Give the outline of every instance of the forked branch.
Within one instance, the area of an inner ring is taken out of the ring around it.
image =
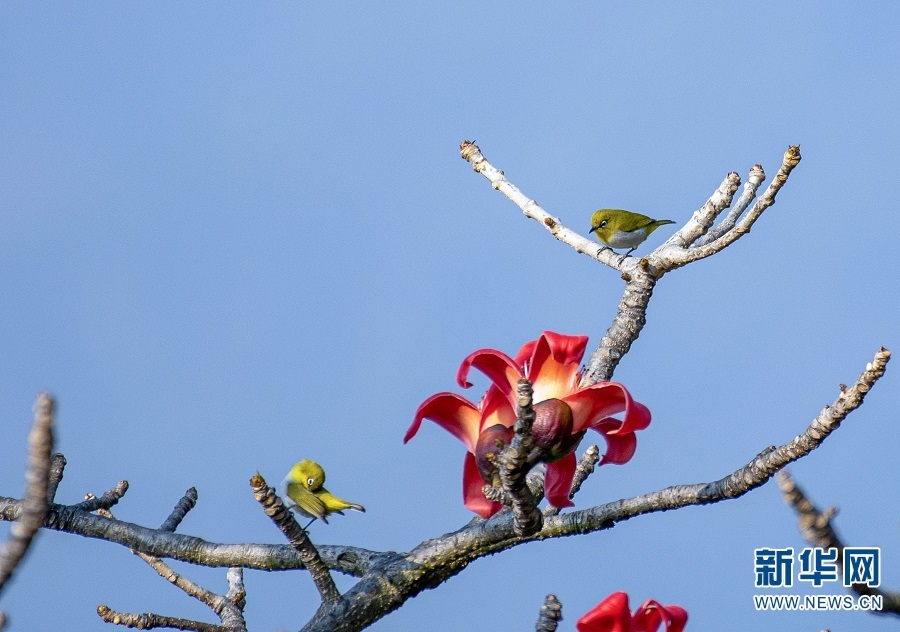
[[[774,180],[749,211],[743,215],[765,178],[762,168],[758,163],[750,171],[749,180],[735,208],[716,226],[715,221],[722,212],[730,206],[741,181],[737,172],[731,172],[702,207],[695,212],[685,225],[661,246],[644,257],[624,257],[566,227],[559,218],[552,215],[508,180],[503,172],[488,162],[476,144],[464,140],[460,145],[461,155],[474,169],[489,180],[493,188],[500,191],[519,207],[525,215],[541,223],[552,235],[578,252],[620,271],[626,284],[615,318],[587,363],[582,380],[582,386],[611,380],[616,367],[638,337],[646,322],[646,311],[656,282],[665,273],[721,251],[747,233],[762,213],[774,203],[776,196],[801,158],[798,145],[789,147]]]

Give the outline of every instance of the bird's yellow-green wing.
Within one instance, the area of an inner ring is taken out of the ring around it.
[[[674,224],[675,222],[671,220],[653,220],[646,225],[646,231],[647,237],[654,231],[661,226],[668,224]]]
[[[290,482],[287,486],[287,493],[290,497],[297,505],[296,509],[308,517],[319,519],[327,523],[326,517],[329,512],[324,502],[315,494],[309,491],[300,483],[294,482]]]
[[[365,508],[360,505],[335,496],[329,492],[324,488],[320,488],[316,493],[316,495],[326,508],[328,513],[339,513],[346,509],[351,509],[365,513]]]

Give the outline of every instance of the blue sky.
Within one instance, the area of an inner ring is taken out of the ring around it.
[[[0,290],[0,479],[2,496],[21,494],[25,442],[35,393],[48,389],[58,398],[58,448],[70,461],[57,499],[70,504],[128,478],[132,488],[114,512],[122,519],[157,526],[188,487],[197,486],[201,500],[179,530],[217,542],[283,542],[252,498],[247,481],[258,468],[273,484],[303,456],[323,463],[332,489],[369,509],[311,529],[314,541],[402,551],[470,520],[460,498],[463,446],[432,424],[405,447],[400,441],[419,402],[435,392],[453,389],[457,365],[469,352],[488,345],[511,353],[545,329],[591,336],[592,350],[612,318],[623,285],[617,274],[560,244],[496,192],[458,156],[458,142],[470,138],[521,189],[574,229],[585,231],[596,207],[621,207],[684,223],[732,169],[745,177],[756,161],[773,177],[787,145],[800,144],[803,160],[773,206],[747,236],[721,254],[665,276],[653,295],[646,328],[614,376],[655,414],[630,464],[600,468],[576,500],[582,507],[728,474],[767,446],[789,441],[862,370],[879,346],[899,349],[894,188],[900,139],[899,7],[886,1],[856,8],[846,3],[585,3],[392,3],[389,9],[352,3],[277,3],[242,7],[213,4],[97,6],[11,2],[0,5]],[[530,629],[547,592],[563,601],[565,629],[613,590],[682,605],[691,614],[688,629],[888,629],[891,622],[855,613],[756,613],[752,608],[754,547],[805,547],[774,483],[735,501],[635,519],[604,533],[528,545],[477,562],[436,590],[427,591],[370,629]],[[210,619],[210,613],[168,585],[123,547],[45,531],[2,602],[15,630],[108,629],[94,613],[98,602],[119,610]],[[900,396],[897,367],[891,366],[865,402],[822,447],[790,470],[818,504],[840,506],[836,526],[848,544],[881,546],[884,584],[900,589],[896,409]],[[252,630],[298,629],[315,609],[315,592],[306,573],[247,573],[247,617]],[[224,571],[174,565],[192,578],[224,592]],[[666,239],[661,229],[639,253]]]

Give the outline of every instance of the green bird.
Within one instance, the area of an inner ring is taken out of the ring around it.
[[[598,240],[606,246],[613,249],[630,248],[622,258],[626,257],[648,238],[650,234],[662,225],[676,223],[671,220],[656,220],[644,215],[620,209],[599,209],[592,214],[590,232],[594,232]]]
[[[296,513],[312,519],[304,528],[308,528],[316,519],[320,519],[327,524],[327,516],[334,513],[343,515],[343,510],[348,509],[365,512],[365,508],[358,504],[336,497],[323,487],[325,479],[325,473],[319,463],[306,459],[295,464],[286,476],[281,484],[285,505]]]

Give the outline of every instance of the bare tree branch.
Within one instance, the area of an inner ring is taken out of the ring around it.
[[[750,170],[748,181],[744,186],[744,191],[738,201],[724,219],[696,241],[694,246],[701,246],[716,240],[730,230],[736,225],[738,219],[746,209],[751,201],[755,198],[757,189],[766,178],[762,165],[756,164]]]
[[[733,228],[723,232],[713,241],[690,248],[684,247],[701,237],[697,228],[701,226],[705,229],[724,207],[708,209],[706,207],[695,213],[689,223],[647,258],[662,274],[691,262],[708,257],[722,250],[749,232],[752,226],[765,210],[774,204],[776,195],[786,182],[791,172],[799,163],[801,158],[798,146],[791,146],[785,153],[782,163],[774,179],[765,192]],[[753,170],[757,175],[763,170],[756,164]],[[739,184],[739,178],[733,189]]]
[[[290,543],[298,552],[305,566],[309,571],[324,604],[334,603],[340,601],[341,597],[330,574],[328,567],[322,560],[318,551],[310,540],[307,533],[299,525],[294,518],[292,512],[286,509],[282,501],[275,492],[274,488],[269,487],[263,477],[258,473],[251,478],[251,485],[255,499],[260,503],[265,512],[286,537]]]
[[[659,491],[567,513],[547,511],[532,525],[524,481],[532,460],[528,418],[534,414],[529,387],[520,393],[518,427],[507,457],[509,462],[500,496],[518,511],[504,510],[488,520],[476,519],[456,531],[425,541],[406,553],[368,551],[352,547],[314,547],[275,493],[258,474],[250,481],[256,498],[293,545],[216,544],[171,532],[197,500],[189,491],[160,529],[150,529],[89,512],[109,509],[127,490],[127,481],[98,498],[70,506],[52,504],[43,526],[122,544],[146,556],[179,560],[228,569],[229,591],[222,600],[241,611],[245,598],[241,567],[273,570],[308,568],[323,602],[303,631],[351,632],[361,629],[403,605],[409,599],[459,573],[474,560],[531,541],[599,531],[644,514],[734,499],[766,483],[777,471],[818,447],[862,401],[869,389],[883,374],[891,353],[882,348],[852,387],[844,389],[833,405],[825,407],[802,433],[783,446],[767,448],[745,465],[718,481],[669,487]],[[798,148],[790,147],[773,183],[747,212],[765,175],[756,165],[735,208],[716,224],[740,187],[738,174],[730,173],[709,200],[672,238],[645,258],[622,257],[568,229],[510,183],[501,172],[487,162],[473,143],[463,142],[461,155],[530,217],[538,221],[559,240],[602,263],[621,271],[626,283],[618,313],[584,372],[585,383],[609,380],[621,358],[637,338],[646,320],[646,309],[656,282],[666,272],[719,251],[745,234],[773,200],[800,159]],[[207,630],[243,629],[238,621],[218,626],[149,614],[137,615],[119,614],[102,605],[97,613],[122,625]],[[572,488],[573,495],[593,469],[597,457],[589,449],[580,462]],[[160,562],[159,569],[182,589],[221,604]],[[17,519],[27,501],[0,497],[0,519]],[[360,578],[343,596],[337,590],[329,571],[334,569]],[[547,616],[553,611],[548,595]]]
[[[57,453],[52,455],[51,462],[51,466],[48,479],[48,503],[52,504],[54,502],[56,493],[59,485],[63,477],[64,469],[66,465],[66,460],[63,454]]]
[[[225,596],[242,613],[246,603],[246,591],[244,587],[243,574],[243,569],[240,567],[231,567],[226,574],[226,579],[229,585],[229,589]]]
[[[494,167],[485,159],[477,145],[470,141],[463,141],[460,146],[462,157],[472,164],[474,170],[480,173],[489,180],[493,188],[501,192],[518,206],[526,216],[538,221],[559,240],[571,246],[577,251],[611,267],[618,268],[619,255],[598,243],[591,240],[564,226],[559,218],[552,216],[533,200],[527,197],[514,185],[508,181],[502,171]]]
[[[53,446],[54,402],[50,394],[42,393],[38,397],[34,406],[34,423],[28,438],[28,459],[25,478],[25,497],[20,506],[19,515],[11,527],[8,541],[0,549],[0,593],[24,557],[35,535],[44,523],[49,510],[48,495],[49,478],[51,466],[51,453]]]
[[[595,468],[600,459],[599,447],[596,445],[591,445],[583,454],[576,468],[569,497],[574,498],[584,482],[595,470]]]
[[[559,240],[581,253],[622,272],[626,285],[615,318],[589,360],[583,373],[582,386],[611,380],[616,366],[638,337],[646,322],[646,311],[657,280],[667,272],[720,251],[748,232],[763,211],[774,203],[776,195],[800,160],[799,147],[793,146],[788,149],[775,179],[749,212],[738,223],[738,218],[753,198],[765,175],[760,166],[756,165],[751,169],[749,182],[735,209],[712,232],[712,237],[703,239],[721,212],[730,206],[734,195],[740,185],[740,178],[736,172],[730,173],[700,210],[695,212],[689,221],[661,246],[643,258],[623,257],[564,226],[558,218],[551,215],[507,180],[503,172],[489,163],[475,144],[464,140],[460,145],[462,157],[491,182],[492,187],[502,192],[521,209],[525,215],[539,222]]]
[[[160,531],[174,532],[178,527],[189,511],[195,507],[198,499],[198,493],[195,487],[191,487],[186,492],[173,509],[170,515],[160,527]]]
[[[762,485],[786,464],[801,458],[817,447],[837,428],[850,412],[861,405],[866,394],[884,373],[891,352],[881,348],[852,387],[844,388],[833,404],[825,407],[803,432],[785,445],[766,449],[746,465],[718,481],[669,487],[652,493],[554,516],[545,516],[543,530],[525,537],[516,534],[512,512],[502,512],[487,521],[474,521],[457,531],[423,542],[407,553],[362,553],[370,557],[356,569],[364,571],[359,581],[338,601],[325,603],[305,627],[306,631],[352,631],[359,630],[386,615],[423,590],[436,586],[460,572],[474,560],[533,540],[568,536],[611,528],[617,523],[645,514],[736,498]],[[279,548],[260,545],[212,545],[199,539],[145,528],[85,513],[81,508],[54,505],[47,522],[48,527],[148,547],[132,546],[144,553],[160,551],[160,556],[214,566],[251,566],[250,562],[270,570],[285,568],[284,561],[264,563],[259,557],[267,552],[277,558]],[[359,551],[346,547],[332,547],[332,558],[324,557],[322,564],[335,569]],[[22,501],[0,498],[0,516],[18,515]],[[274,498],[269,501],[265,483],[261,476],[255,491],[264,497],[267,513],[276,513]],[[205,549],[201,556],[196,553],[196,548]],[[295,559],[291,568],[298,567]]]
[[[243,615],[244,597],[241,569],[230,568],[226,576],[230,586],[228,595],[221,596],[189,580],[175,571],[158,557],[131,550],[152,568],[164,579],[181,590],[186,594],[209,607],[220,619],[222,626],[213,625],[213,629],[227,630],[231,632],[246,632],[247,628]],[[197,621],[173,618],[153,613],[146,613],[141,615],[118,613],[101,604],[98,608],[98,613],[104,620],[128,627],[175,627],[191,630],[208,630],[212,624]],[[182,519],[196,505],[197,493],[195,488],[190,488],[175,507],[173,511],[160,529],[162,531],[174,531]],[[99,509],[98,513],[106,518],[115,519],[114,515],[106,509]]]
[[[211,567],[225,567],[236,566],[269,571],[303,569],[304,565],[295,549],[289,545],[259,544],[246,543],[232,544],[211,543],[198,537],[166,532],[119,520],[112,520],[86,511],[78,505],[66,506],[54,503],[45,523],[46,528],[104,540],[153,555]],[[362,576],[370,568],[383,562],[391,555],[351,546],[320,545],[319,551],[329,568],[353,576]],[[0,520],[14,520],[20,514],[22,501],[0,496]]]
[[[830,522],[837,512],[833,507],[821,512],[797,485],[787,471],[778,472],[777,481],[786,503],[792,506],[798,515],[800,532],[810,544],[826,549],[837,549],[836,565],[842,566],[845,546]],[[851,590],[860,595],[873,595],[882,597],[882,609],[869,611],[875,614],[900,616],[900,592],[888,591],[862,584],[853,584]]]
[[[134,614],[117,612],[104,605],[100,605],[97,609],[98,615],[107,622],[131,628],[145,629],[162,628],[170,628],[200,632],[230,632],[228,628],[220,625],[210,624],[174,617],[164,616],[152,613]]]
[[[718,481],[669,487],[656,492],[591,508],[545,518],[543,530],[529,537],[516,536],[511,515],[501,513],[484,522],[474,522],[460,530],[425,542],[383,567],[379,573],[367,574],[343,596],[348,606],[339,613],[319,613],[302,629],[306,632],[359,630],[391,611],[422,590],[436,585],[459,572],[475,559],[505,550],[531,540],[566,536],[612,528],[615,524],[644,514],[718,502],[739,497],[764,484],[785,465],[801,458],[820,445],[862,401],[869,389],[883,374],[891,353],[882,348],[853,386],[843,391],[832,406],[824,408],[804,432],[785,445],[766,449],[745,466]],[[378,594],[379,608],[372,606],[372,594]]]
[[[108,490],[99,498],[91,494],[87,495],[85,501],[72,507],[85,512],[91,512],[101,510],[108,510],[115,506],[128,490],[129,484],[127,480],[122,480],[114,487]]]
[[[559,621],[563,620],[562,611],[562,606],[555,595],[548,594],[543,605],[541,607],[538,619],[535,628],[536,632],[555,632]]]
[[[514,516],[514,529],[519,536],[529,535],[540,531],[542,524],[542,516],[539,510],[534,496],[526,483],[526,476],[539,459],[532,438],[532,426],[535,420],[535,413],[532,403],[532,383],[524,378],[519,380],[517,385],[518,405],[518,418],[514,428],[514,435],[509,445],[501,451],[497,458],[501,483],[510,500]]]
[[[740,176],[735,172],[730,172],[714,193],[701,208],[694,213],[688,222],[665,242],[663,246],[670,245],[681,251],[689,247],[706,234],[720,213],[731,205],[734,194],[740,186]],[[664,249],[660,246],[652,255]]]

